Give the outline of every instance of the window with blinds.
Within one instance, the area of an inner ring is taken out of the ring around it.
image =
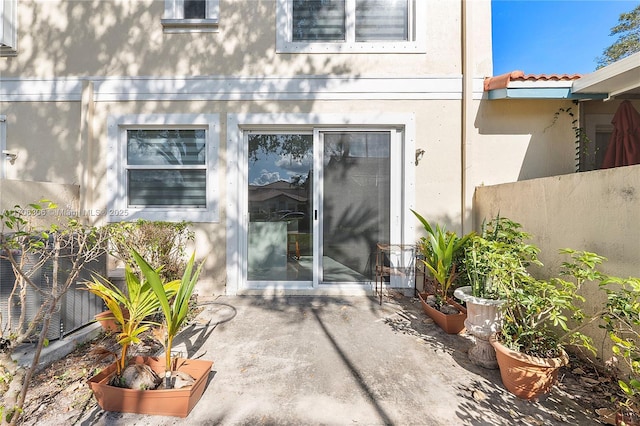
[[[361,42],[381,40],[392,41],[408,41],[408,21],[409,15],[408,4],[408,0],[356,0],[355,23],[355,41]]]
[[[204,129],[165,129],[159,130],[139,129],[127,131],[126,170],[128,207],[187,207],[206,208],[207,180],[206,136]]]
[[[407,41],[409,37],[409,0],[294,0],[292,4],[292,28],[291,37],[293,42],[307,41],[338,42],[353,40],[357,42],[382,41]],[[348,25],[349,22],[355,22],[355,25]]]

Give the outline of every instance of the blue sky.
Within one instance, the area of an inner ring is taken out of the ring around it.
[[[596,70],[596,58],[602,55],[603,50],[614,42],[618,37],[609,35],[611,28],[617,24],[620,13],[632,11],[640,1],[614,0],[605,1],[597,0],[565,0],[561,1],[541,0],[492,0],[493,62],[495,76],[515,70],[522,70],[526,74],[578,73],[583,74]]]

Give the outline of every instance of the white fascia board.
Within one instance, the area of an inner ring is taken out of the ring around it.
[[[14,101],[80,101],[82,94],[82,78],[53,78],[49,79],[23,78],[0,78],[0,100],[9,102]]]
[[[99,77],[48,79],[16,78],[0,79],[0,98],[4,101],[81,101],[83,80],[94,81],[94,98],[95,102],[174,100],[243,100],[248,101],[265,100],[286,101],[309,100],[459,100],[462,96],[462,76],[434,76],[412,76],[401,78],[384,76],[380,77],[320,76],[268,77],[234,77],[222,76],[198,77]],[[482,78],[473,80],[473,99],[482,99]]]
[[[584,76],[579,79],[574,81],[572,88],[573,93],[607,93],[620,90],[622,88],[631,86],[636,88],[640,86],[640,51],[612,64],[602,68]]]
[[[510,81],[507,88],[533,88],[537,89],[546,88],[564,88],[569,89],[572,87],[573,81],[563,80],[540,80],[536,81]]]

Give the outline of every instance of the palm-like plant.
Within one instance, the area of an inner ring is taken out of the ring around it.
[[[148,281],[141,281],[132,271],[127,264],[125,271],[125,276],[127,292],[124,292],[104,278],[95,276],[93,282],[86,283],[88,290],[103,300],[115,319],[121,325],[121,331],[117,336],[117,340],[121,347],[121,353],[116,362],[116,375],[119,376],[124,370],[127,364],[129,347],[141,341],[139,336],[153,325],[145,319],[155,313],[160,306],[160,302]],[[172,281],[163,286],[164,297],[172,297],[176,292],[180,283],[179,281]]]
[[[164,336],[163,343],[165,350],[165,359],[166,363],[165,372],[165,382],[166,388],[172,388],[171,377],[172,364],[171,361],[171,352],[173,340],[186,320],[189,310],[189,301],[197,282],[203,263],[193,272],[195,257],[195,252],[191,257],[187,264],[185,271],[180,281],[173,281],[163,285],[159,270],[155,270],[133,249],[132,254],[137,264],[150,287],[155,294],[164,316],[164,322],[163,326]],[[171,295],[166,292],[167,286],[173,287],[177,283],[177,291],[172,301],[170,303]]]
[[[435,230],[425,218],[415,211],[411,210],[422,224],[428,235],[421,239],[419,248],[423,257],[422,261],[438,284],[437,295],[441,302],[446,301],[451,287],[456,277],[456,266],[454,259],[457,252],[462,249],[472,234],[468,234],[460,238],[455,233],[447,232],[444,226],[436,225]]]

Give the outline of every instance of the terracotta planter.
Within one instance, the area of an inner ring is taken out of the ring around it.
[[[526,355],[508,348],[497,341],[495,335],[490,338],[490,342],[495,349],[498,363],[503,384],[511,393],[522,399],[531,400],[549,392],[557,380],[559,368],[568,364],[568,358],[565,352],[562,357],[554,358],[542,358]]]
[[[618,426],[640,426],[640,415],[632,411],[620,411],[616,413],[615,424]]]
[[[116,370],[115,363],[111,365],[87,382],[92,390],[99,405],[103,410],[108,411],[167,416],[186,417],[199,400],[204,392],[213,362],[205,360],[196,360],[177,358],[178,371],[186,372],[195,379],[195,383],[191,386],[179,389],[141,390],[123,388],[107,385]],[[162,378],[165,369],[164,358],[148,357],[134,357],[130,363],[143,363],[148,365]]]
[[[425,300],[428,295],[425,293],[420,293],[419,297],[421,301],[423,309],[427,315],[447,333],[450,334],[459,334],[464,328],[464,322],[466,318],[466,309],[451,299],[447,301],[461,311],[460,313],[455,315],[450,314],[449,316],[430,306]]]
[[[464,323],[468,333],[475,337],[475,345],[469,350],[468,355],[471,362],[482,367],[495,370],[498,366],[495,351],[488,339],[495,333],[501,330],[502,321],[500,307],[505,301],[481,298],[472,296],[472,291],[471,286],[465,286],[459,288],[454,291],[454,296],[465,302],[467,309],[467,317]]]
[[[95,315],[95,320],[100,323],[104,331],[109,332],[120,332],[120,326],[113,316],[112,312],[109,310],[107,310],[102,312]]]

